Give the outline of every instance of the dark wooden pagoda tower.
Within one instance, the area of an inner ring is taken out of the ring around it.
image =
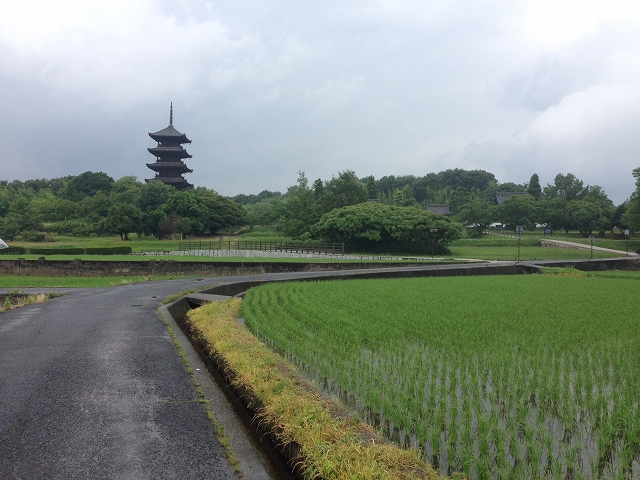
[[[171,102],[170,111],[170,119],[169,126],[155,133],[149,133],[149,136],[158,143],[157,147],[148,148],[149,152],[156,157],[156,163],[146,163],[148,168],[156,172],[155,178],[145,180],[146,182],[159,181],[169,185],[172,185],[178,189],[194,188],[182,175],[185,173],[190,173],[193,171],[187,167],[183,160],[183,158],[193,158],[181,145],[192,142],[184,134],[179,132],[173,127],[173,111]]]

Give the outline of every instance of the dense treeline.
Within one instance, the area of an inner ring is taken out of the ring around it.
[[[634,200],[638,205],[636,217],[640,219],[640,195],[634,194],[631,199],[616,208],[601,187],[586,185],[573,174],[557,174],[552,184],[542,187],[538,175],[534,173],[527,184],[499,183],[493,174],[482,170],[453,169],[420,177],[410,176],[386,176],[377,180],[373,177],[358,178],[353,171],[345,171],[328,181],[315,180],[311,186],[303,172],[299,172],[298,182],[283,195],[278,192],[265,191],[256,196],[237,196],[236,200],[245,204],[250,221],[254,224],[275,224],[283,234],[295,237],[327,237],[326,232],[317,226],[323,216],[334,209],[358,204],[370,200],[386,205],[420,208],[432,204],[445,204],[449,206],[453,219],[480,232],[493,223],[502,223],[508,228],[523,224],[528,230],[540,225],[556,230],[577,230],[586,236],[596,232],[602,235],[617,228],[622,229],[630,226],[636,231],[640,226],[640,221],[633,223],[630,215],[625,213]],[[509,199],[498,204],[496,199],[499,192],[515,193]],[[640,169],[633,173],[640,180]]]
[[[175,236],[213,234],[223,227],[246,225],[274,225],[284,236],[305,240],[343,241],[353,248],[372,251],[393,250],[416,251],[428,245],[442,252],[448,242],[462,235],[462,224],[479,233],[496,221],[507,226],[524,225],[529,229],[539,225],[558,230],[577,230],[586,235],[627,228],[640,230],[640,168],[633,171],[639,188],[628,201],[616,207],[599,186],[588,186],[572,174],[558,174],[552,183],[542,188],[538,175],[533,174],[527,184],[499,183],[493,174],[482,170],[451,169],[418,177],[412,175],[358,178],[353,171],[345,170],[329,180],[318,179],[311,183],[301,171],[296,184],[283,193],[266,190],[256,195],[239,195],[231,199],[203,187],[180,191],[158,182],[142,183],[132,176],[116,180],[101,172],[86,172],[80,175],[60,178],[9,182],[0,180],[0,237],[10,241],[19,235],[23,240],[40,241],[53,233],[78,236],[119,234],[124,241],[133,233],[164,238]],[[451,217],[434,216],[423,208],[430,204],[447,204],[451,211]],[[505,200],[498,204],[496,200],[499,191]]]
[[[119,234],[124,241],[133,233],[140,235],[152,235],[162,239],[177,235],[194,234],[198,235],[214,233],[225,226],[244,225],[247,221],[244,209],[234,201],[202,187],[191,190],[179,191],[160,182],[144,183],[138,182],[135,177],[124,177],[116,181],[103,172],[86,172],[80,175],[48,180],[44,179],[8,182],[0,180],[0,236],[6,240],[12,240],[19,235],[26,241],[40,241],[46,239],[48,234],[85,236],[112,233]]]

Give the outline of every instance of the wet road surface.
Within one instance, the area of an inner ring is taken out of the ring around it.
[[[170,282],[152,282],[101,289],[77,290],[44,303],[13,310],[0,315],[0,479],[60,478],[238,478],[225,457],[191,379],[157,310],[163,298],[172,293],[203,285],[195,280]]]

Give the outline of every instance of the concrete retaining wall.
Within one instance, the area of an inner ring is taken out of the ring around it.
[[[292,272],[311,272],[385,268],[388,271],[368,273],[366,278],[390,278],[398,275],[390,271],[395,267],[428,267],[423,263],[418,264],[366,263],[334,263],[276,262],[184,262],[169,260],[98,261],[70,260],[47,260],[43,257],[37,260],[0,260],[0,275],[37,276],[63,276],[86,277],[119,276],[185,275],[208,276],[220,276]],[[609,269],[640,270],[640,259],[637,257],[596,260],[541,261],[504,265],[495,265],[487,263],[453,265],[449,262],[443,263],[436,269],[409,270],[403,273],[404,277],[417,276],[443,276],[511,274],[532,273],[545,266],[572,267],[582,270],[605,270]],[[338,278],[354,278],[346,272],[344,277],[339,275]],[[431,263],[431,267],[439,265]]]
[[[556,260],[527,262],[538,267],[552,267],[575,268],[579,270],[586,271],[624,270],[629,270],[633,271],[640,270],[640,258],[636,257],[625,257],[621,258],[604,259],[592,260]]]
[[[87,277],[118,276],[184,275],[223,276],[245,274],[257,274],[272,273],[374,268],[389,267],[390,263],[328,263],[282,262],[184,262],[169,260],[96,261],[72,260],[47,260],[43,257],[37,260],[18,259],[14,260],[0,260],[0,275],[37,276],[64,276]],[[409,263],[402,266],[411,266]]]

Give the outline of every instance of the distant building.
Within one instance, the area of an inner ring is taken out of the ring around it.
[[[179,132],[173,127],[173,111],[171,102],[170,111],[170,119],[169,126],[155,133],[149,133],[149,136],[158,143],[157,147],[148,148],[149,152],[156,157],[156,163],[146,163],[148,168],[156,172],[155,178],[145,179],[147,183],[154,181],[160,181],[166,184],[171,185],[179,189],[194,188],[182,175],[186,173],[190,173],[193,171],[187,167],[183,160],[185,158],[193,158],[181,145],[192,142],[184,134]]]
[[[528,195],[528,193],[526,192],[496,192],[495,197],[496,202],[498,205],[502,203],[503,202],[508,200],[514,196],[519,196]]]
[[[448,204],[427,204],[423,209],[428,211],[434,214],[450,216],[451,214],[450,209]]]

